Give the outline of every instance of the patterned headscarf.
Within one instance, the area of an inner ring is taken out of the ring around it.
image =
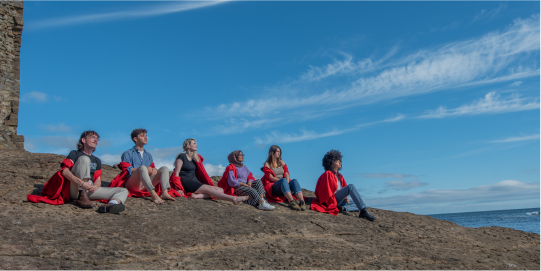
[[[238,150],[231,152],[228,156],[228,160],[229,162],[237,167],[243,167],[243,163],[239,162],[238,161],[237,159],[238,155],[243,151]]]

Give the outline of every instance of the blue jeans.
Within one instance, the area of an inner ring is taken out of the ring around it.
[[[276,196],[282,196],[286,193],[289,192],[293,194],[294,195],[298,193],[302,192],[301,188],[299,184],[296,179],[292,179],[288,184],[288,182],[286,178],[281,178],[281,179],[275,182],[272,186],[272,194]]]
[[[350,184],[345,187],[344,187],[335,193],[336,201],[337,199],[338,206],[343,206],[346,204],[345,200],[347,196],[351,196],[355,204],[359,210],[366,208],[366,206],[362,199],[360,195],[353,184]]]

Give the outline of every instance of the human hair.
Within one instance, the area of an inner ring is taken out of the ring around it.
[[[139,129],[134,129],[131,133],[131,140],[135,143],[134,137],[139,137],[137,136],[143,133],[146,134],[147,132],[147,130],[142,128],[137,128]]]
[[[193,138],[188,138],[190,139],[186,139],[183,143],[183,149],[186,154],[187,151],[187,146],[193,142],[191,141],[197,141]],[[199,156],[197,152],[195,150],[193,153],[192,159],[195,159],[196,162],[199,162]]]
[[[96,132],[92,130],[87,130],[89,131],[84,131],[81,135],[79,140],[76,146],[79,151],[83,151],[84,147],[84,143],[83,145],[82,139],[87,137],[89,135],[94,135],[98,137],[99,139],[99,134]]]
[[[334,169],[334,165],[335,161],[339,160],[341,163],[343,157],[340,151],[336,150],[331,150],[325,154],[322,160],[322,165],[326,171],[333,171]],[[342,168],[338,169],[339,170]]]
[[[280,147],[276,145],[273,145],[269,147],[268,157],[266,161],[271,167],[278,168],[282,166],[282,160],[281,156],[282,154],[281,149]],[[277,150],[280,150],[280,156],[277,160],[274,156]]]

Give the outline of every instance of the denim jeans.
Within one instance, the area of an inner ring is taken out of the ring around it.
[[[343,206],[346,204],[345,200],[347,196],[351,196],[355,204],[359,210],[366,208],[366,206],[362,199],[360,195],[353,184],[350,184],[345,187],[344,187],[335,193],[336,201],[337,199],[338,206]]]
[[[296,179],[292,179],[288,184],[288,182],[286,178],[281,178],[281,179],[275,182],[272,186],[272,191],[273,195],[278,196],[283,196],[285,193],[290,192],[294,195],[298,193],[302,192],[301,188],[299,184]]]

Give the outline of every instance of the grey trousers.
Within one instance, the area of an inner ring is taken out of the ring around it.
[[[150,191],[155,189],[155,185],[159,183],[161,184],[162,191],[165,191],[166,189],[170,189],[169,178],[169,172],[168,168],[164,166],[158,169],[156,175],[151,177],[146,166],[141,166],[133,172],[127,182],[127,185],[132,185],[139,184],[139,189],[141,190],[145,189],[146,191]]]
[[[104,199],[109,200],[114,198],[120,200],[122,204],[125,202],[129,193],[126,188],[118,187],[114,188],[100,187],[94,192],[87,192],[87,196],[92,200],[99,200]],[[87,179],[89,183],[93,185],[93,181],[91,180],[90,169],[90,158],[86,156],[80,156],[77,160],[72,168],[71,172],[77,177],[83,180]],[[70,181],[70,198],[73,200],[77,199],[79,194],[79,190],[84,190],[75,183]]]

